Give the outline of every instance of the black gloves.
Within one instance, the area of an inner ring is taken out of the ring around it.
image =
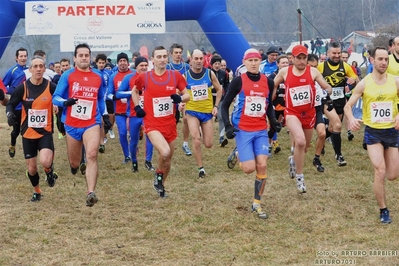
[[[13,126],[15,125],[16,115],[14,113],[10,112],[7,113],[7,118],[8,124],[9,126]]]
[[[0,91],[0,101],[3,101],[5,98],[5,94],[3,90],[1,88]]]
[[[181,102],[182,100],[181,96],[180,96],[177,94],[173,94],[170,96],[173,101],[174,104],[177,104]]]
[[[328,94],[327,96],[322,98],[321,100],[322,104],[327,105],[327,111],[329,111],[329,112],[334,108],[333,103],[333,102]]]
[[[226,125],[225,128],[226,137],[229,139],[232,139],[237,135],[234,133],[239,131],[239,130],[235,128],[231,125]]]
[[[109,119],[109,115],[107,114],[102,116],[103,117],[104,127],[104,131],[107,132],[109,131],[110,128],[111,130],[112,124]]]
[[[79,99],[69,98],[62,104],[65,106],[71,106],[75,104],[76,104],[76,103],[78,100]]]
[[[136,111],[136,116],[139,118],[141,118],[145,116],[146,114],[144,110],[139,106],[141,105],[138,105],[134,107],[135,113]]]
[[[276,118],[274,118],[270,120],[271,126],[276,133],[277,131],[277,133],[281,131],[282,127],[282,124],[279,122],[278,121]]]

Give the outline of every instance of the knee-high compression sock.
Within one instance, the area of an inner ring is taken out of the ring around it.
[[[254,187],[254,201],[252,201],[256,204],[260,204],[261,198],[263,194],[266,183],[266,175],[256,175],[256,177]]]
[[[327,128],[326,131],[326,139],[332,135],[332,134]]]
[[[33,176],[29,174],[28,170],[27,173],[27,175],[30,180],[31,183],[33,187],[38,187],[37,186],[39,185],[39,180],[40,178],[38,172],[35,172],[37,173],[33,175]],[[39,191],[36,191],[36,188],[35,189],[35,191],[38,193],[40,193],[40,189],[39,187]]]
[[[333,147],[336,155],[339,156],[341,155],[341,133],[339,132],[332,132],[331,138]]]

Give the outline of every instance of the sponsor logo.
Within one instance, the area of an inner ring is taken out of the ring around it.
[[[96,17],[93,17],[89,19],[87,23],[87,29],[91,32],[96,33],[102,30],[103,26],[103,22],[100,18]]]
[[[49,9],[49,8],[41,4],[37,5],[33,5],[32,8],[32,12],[36,12],[37,14],[41,15],[46,11]]]
[[[163,28],[162,23],[144,22],[146,23],[138,23],[137,26],[139,28],[151,29],[152,28]]]

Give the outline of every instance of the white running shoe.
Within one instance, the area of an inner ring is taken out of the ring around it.
[[[304,182],[304,178],[303,175],[297,175],[296,178],[297,188],[300,193],[306,193],[306,187]]]
[[[109,129],[111,130],[108,131],[111,139],[114,139],[115,138],[115,134],[113,130]]]

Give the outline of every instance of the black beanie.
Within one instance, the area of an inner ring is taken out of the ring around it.
[[[129,61],[129,59],[127,54],[122,52],[123,53],[119,53],[117,56],[117,63],[118,63],[120,59],[126,59],[128,63]]]
[[[133,64],[137,67],[140,63],[145,62],[149,63],[148,62],[148,60],[144,57],[139,56],[139,58],[138,56],[135,60],[135,64]]]
[[[221,59],[222,61],[221,57],[215,56],[214,55],[211,59],[210,63],[211,67],[215,62],[217,62],[221,63]]]

